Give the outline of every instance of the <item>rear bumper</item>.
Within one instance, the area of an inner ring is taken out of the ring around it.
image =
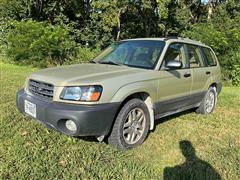
[[[44,101],[36,97],[26,94],[24,90],[20,90],[17,94],[16,101],[17,106],[20,111],[25,114],[24,107],[25,100],[29,101],[36,105],[36,119],[48,127],[62,132],[68,135],[73,136],[97,136],[106,135],[110,132],[115,116],[120,105],[120,103],[114,103],[94,105],[81,105],[69,104],[54,102],[50,102]],[[73,133],[69,132],[65,127],[65,123],[64,122],[68,119],[73,120],[77,126],[77,131]]]

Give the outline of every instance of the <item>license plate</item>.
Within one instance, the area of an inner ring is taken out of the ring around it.
[[[36,104],[34,104],[26,100],[25,101],[25,113],[26,113],[31,116],[35,118],[36,118]]]

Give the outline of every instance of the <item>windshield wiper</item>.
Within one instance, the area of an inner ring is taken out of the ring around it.
[[[100,64],[107,64],[120,66],[123,64],[119,64],[113,61],[99,61]]]
[[[92,60],[90,61],[89,62],[89,63],[93,63],[96,64],[96,62]]]

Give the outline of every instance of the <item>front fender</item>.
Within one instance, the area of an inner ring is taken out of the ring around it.
[[[158,81],[156,80],[150,80],[152,81],[135,82],[136,83],[127,84],[118,89],[118,90],[113,96],[111,100],[111,102],[122,102],[128,97],[133,94],[141,92],[144,92],[149,94],[153,103],[157,101],[158,83]]]

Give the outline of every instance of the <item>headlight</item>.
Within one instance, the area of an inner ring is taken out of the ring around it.
[[[98,85],[93,85],[95,86],[83,86],[69,87],[65,87],[62,92],[60,96],[60,98],[65,100],[82,101],[98,101],[100,98],[102,91],[102,87]]]

